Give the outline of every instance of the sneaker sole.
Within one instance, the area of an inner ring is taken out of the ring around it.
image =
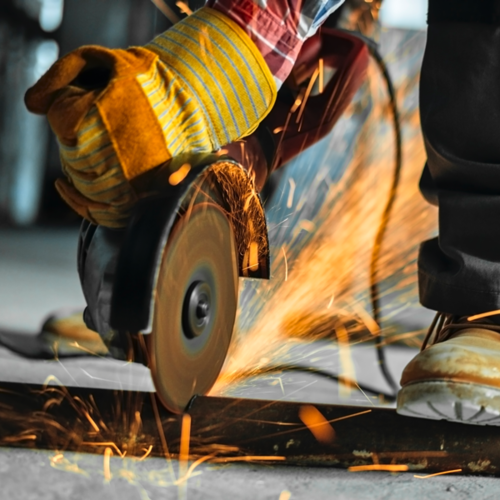
[[[477,384],[448,381],[430,381],[426,382],[417,382],[404,386],[397,395],[397,413],[406,416],[437,420],[443,420],[474,425],[483,425],[500,426],[500,389]]]

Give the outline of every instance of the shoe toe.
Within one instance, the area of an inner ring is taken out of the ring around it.
[[[492,330],[468,329],[456,334],[446,341],[433,345],[417,355],[405,368],[401,381],[402,388],[398,395],[397,410],[399,414],[430,419],[444,419],[456,422],[479,425],[500,425],[500,335]]]
[[[450,380],[491,385],[500,388],[500,336],[497,332],[475,329],[469,329],[457,334],[452,338],[444,342],[433,345],[415,356],[403,371],[401,382],[402,386],[419,381],[432,380]]]

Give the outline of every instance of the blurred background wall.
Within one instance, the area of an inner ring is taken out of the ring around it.
[[[146,43],[156,34],[168,28],[170,23],[149,0],[0,0],[0,225],[28,226],[36,222],[77,221],[77,217],[72,214],[60,200],[53,186],[54,182],[60,171],[57,145],[44,117],[32,115],[25,109],[23,99],[25,91],[36,82],[57,58],[82,45],[89,44],[98,44],[113,48],[124,47]],[[177,14],[182,15],[172,2]]]

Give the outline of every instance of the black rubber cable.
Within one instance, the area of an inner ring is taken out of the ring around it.
[[[289,371],[293,371],[305,373],[309,373],[320,376],[327,379],[350,386],[354,386],[361,390],[361,392],[377,396],[381,396],[389,402],[394,402],[397,397],[393,394],[389,394],[374,388],[363,385],[340,375],[333,374],[323,370],[311,367],[296,365],[283,364],[281,365],[273,365],[264,367],[258,375],[264,375],[270,373]]]
[[[390,217],[396,198],[401,177],[402,163],[402,140],[400,116],[394,87],[386,65],[378,50],[378,46],[373,40],[363,37],[372,57],[376,62],[385,80],[390,100],[390,105],[395,135],[395,161],[392,182],[387,202],[383,213],[382,218],[375,240],[372,255],[370,269],[370,293],[374,320],[379,326],[379,330],[375,340],[378,360],[380,369],[386,381],[395,394],[399,391],[399,386],[392,376],[388,368],[383,347],[384,337],[380,328],[381,315],[379,293],[379,285],[377,277],[377,271],[383,239],[385,237]]]

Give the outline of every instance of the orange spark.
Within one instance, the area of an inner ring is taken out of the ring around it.
[[[237,462],[260,461],[286,461],[286,457],[282,456],[244,456],[240,457],[221,457],[210,460],[215,463],[221,463]]]
[[[424,479],[425,479],[442,475],[448,474],[461,472],[462,471],[461,467],[460,469],[449,470],[424,476],[414,475],[415,478]]]
[[[131,423],[130,428],[130,434],[133,436],[137,436],[138,432],[142,425],[142,422],[141,415],[140,411],[135,411],[134,417],[134,422]]]
[[[324,75],[323,58],[320,58],[319,61],[319,69],[318,67],[319,73],[319,92],[320,94],[323,93],[324,87]]]
[[[62,401],[61,397],[57,398],[52,398],[46,401],[43,406],[43,411],[47,411],[51,406],[56,405],[60,405]]]
[[[180,19],[166,3],[164,0],[151,0],[158,9],[170,20],[172,24],[176,24]]]
[[[374,464],[370,465],[352,466],[347,469],[351,472],[370,471],[378,471],[399,472],[403,472],[408,471],[409,468],[408,465],[386,464]]]
[[[192,475],[193,472],[197,466],[206,461],[211,459],[216,455],[212,454],[200,458],[191,464],[185,475],[174,482],[175,485],[179,485],[183,483],[189,479]]]
[[[74,347],[93,356],[99,357],[108,359],[107,358],[107,356],[92,350],[81,345],[76,341],[73,341],[68,344],[69,346]]]
[[[335,432],[333,428],[317,408],[311,405],[302,405],[299,410],[299,417],[308,428],[317,440],[319,442],[323,444],[331,444],[335,438]]]
[[[191,165],[187,163],[181,166],[178,170],[172,173],[169,177],[169,183],[174,186],[178,185],[181,182],[185,179],[191,169]]]
[[[253,188],[250,193],[248,195],[245,201],[245,203],[243,209],[244,211],[248,211],[251,205],[251,202],[254,200],[258,200],[258,196],[255,190]]]
[[[110,481],[112,477],[110,467],[110,459],[113,454],[113,452],[111,448],[107,447],[104,452],[103,467],[105,481],[108,482]]]
[[[283,245],[281,249],[283,254],[285,267],[285,281],[289,280],[288,279],[288,264],[286,254],[284,247]]]
[[[150,393],[150,396],[154,414],[156,424],[165,458],[166,458],[170,473],[172,478],[175,477],[172,465],[170,454],[163,427],[160,417],[156,396],[154,393]],[[146,353],[145,341],[141,335],[141,344]]]
[[[186,14],[187,15],[191,15],[193,12],[185,2],[181,1],[177,1],[176,4],[180,11]]]
[[[314,72],[309,82],[303,98],[300,105],[301,105],[298,115],[296,119],[296,124],[297,122],[298,124],[301,119],[305,109],[306,104],[313,87],[316,80],[319,72],[318,67]]]
[[[363,307],[359,304],[353,303],[352,307],[354,311],[360,318],[371,334],[376,337],[380,333],[380,328],[376,321],[369,315]]]
[[[303,99],[303,97],[305,93],[305,89],[302,88],[295,100],[293,105],[291,109],[290,110],[290,114],[292,114],[301,106]],[[285,128],[286,130],[286,126],[285,124]]]
[[[280,493],[279,500],[290,500],[291,496],[291,492],[287,490],[284,490]]]
[[[335,295],[333,294],[331,297],[331,298],[327,306],[327,309],[330,309],[332,307],[334,300]]]
[[[259,267],[259,261],[258,257],[259,253],[259,246],[257,242],[253,241],[252,241],[249,248],[249,263],[248,268],[252,271],[257,271]]]
[[[189,457],[190,440],[191,430],[191,416],[187,413],[183,415],[182,420],[181,435],[179,457],[179,478],[186,476],[187,472],[187,468]]]
[[[118,447],[114,442],[82,442],[81,445],[94,446],[98,447],[100,446],[104,446],[113,448],[118,454],[121,458],[125,458],[125,453],[122,453]]]
[[[335,332],[336,332],[340,361],[340,374],[343,380],[355,380],[356,378],[354,363],[352,357],[349,341],[349,334],[344,324],[340,321],[335,321]],[[339,384],[339,396],[348,398],[350,396],[351,382]]]
[[[330,423],[332,423],[347,419],[365,414],[370,413],[373,411],[371,410],[367,410],[352,414],[327,421]]]
[[[491,311],[484,313],[475,315],[467,318],[467,321],[473,321],[475,320],[500,314],[500,310],[493,310],[495,311]]]
[[[138,461],[142,461],[146,459],[151,453],[153,448],[153,445],[150,445],[148,449],[146,450],[144,455],[138,459]]]
[[[50,458],[51,462],[55,463],[59,463],[64,457],[65,456],[61,453],[57,454],[53,457]]]
[[[86,417],[96,432],[100,432],[100,430],[99,428],[88,412],[89,411],[83,410],[83,412]]]
[[[29,435],[13,436],[8,436],[4,438],[3,439],[4,442],[11,443],[19,442],[24,441],[36,441],[37,437],[36,435],[32,434],[27,434]]]
[[[293,204],[294,193],[295,191],[296,185],[293,179],[289,178],[290,189],[287,201],[287,208],[291,208]]]

